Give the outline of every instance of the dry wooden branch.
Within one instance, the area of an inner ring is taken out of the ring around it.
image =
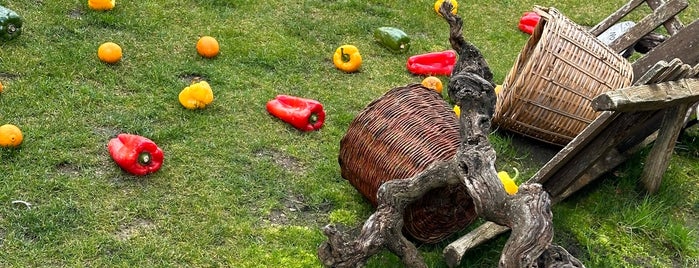
[[[403,213],[406,206],[432,189],[462,182],[472,198],[478,214],[488,220],[512,229],[512,233],[503,250],[498,267],[563,267],[583,267],[578,260],[559,247],[551,245],[553,235],[550,197],[539,184],[523,184],[516,195],[507,195],[497,175],[495,164],[496,155],[488,139],[496,99],[492,74],[479,50],[463,39],[461,18],[450,13],[451,1],[445,1],[440,11],[450,26],[450,42],[459,55],[459,61],[455,67],[449,83],[449,96],[461,105],[460,127],[461,141],[457,153],[450,161],[437,163],[411,178],[387,181],[378,190],[378,208],[365,223],[358,237],[352,241],[331,226],[326,226],[323,231],[328,238],[319,248],[318,255],[324,265],[334,267],[352,267],[363,266],[370,257],[383,249],[387,249],[397,255],[407,267],[427,267],[416,248],[402,235]],[[461,256],[451,256],[449,265],[454,266],[460,262]]]

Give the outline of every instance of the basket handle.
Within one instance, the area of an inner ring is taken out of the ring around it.
[[[557,12],[559,11],[552,7],[544,7],[536,5],[533,7],[533,11],[535,12],[539,15],[544,19],[549,20],[551,20],[553,12],[554,13],[559,13]]]

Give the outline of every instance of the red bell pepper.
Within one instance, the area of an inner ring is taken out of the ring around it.
[[[541,17],[540,15],[535,12],[531,11],[529,11],[524,13],[520,19],[518,26],[518,27],[521,31],[526,33],[528,34],[532,34],[534,29],[538,23]]]
[[[311,131],[320,129],[324,123],[325,117],[325,112],[321,103],[316,100],[309,99],[286,95],[279,95],[275,98],[267,102],[266,108],[269,113],[285,122],[302,131]]]
[[[412,56],[407,59],[407,69],[412,73],[418,75],[440,75],[447,76],[451,75],[457,56],[456,52],[452,50],[448,50],[440,52],[434,52]]]
[[[111,156],[116,163],[124,170],[134,175],[143,176],[158,171],[162,165],[164,158],[163,151],[151,140],[138,135],[128,134],[120,134],[115,138],[111,139],[108,143],[108,149]]]

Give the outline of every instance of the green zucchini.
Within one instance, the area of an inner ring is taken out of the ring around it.
[[[380,27],[374,30],[374,38],[377,42],[391,51],[395,53],[400,53],[408,51],[410,46],[410,39],[406,33],[401,30],[397,28],[391,27]]]
[[[9,40],[13,39],[17,37],[21,34],[21,29],[23,21],[21,17],[15,12],[3,6],[0,6],[0,40]]]

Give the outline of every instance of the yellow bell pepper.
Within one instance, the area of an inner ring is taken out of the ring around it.
[[[514,167],[515,173],[516,173],[514,178],[511,178],[507,172],[505,171],[501,171],[497,174],[506,191],[509,195],[513,195],[517,193],[518,191],[518,187],[515,182],[515,181],[519,174],[518,170]]]
[[[180,93],[178,97],[179,101],[185,108],[190,109],[200,109],[204,108],[212,102],[214,98],[212,89],[209,84],[205,81],[199,81],[201,82],[194,83],[189,86],[184,88]]]
[[[362,63],[362,58],[357,47],[352,45],[343,45],[338,47],[333,55],[333,62],[336,67],[337,68],[345,72],[349,73],[357,71],[360,67]]]
[[[502,92],[502,85],[496,85],[496,88],[495,86],[494,90],[496,94],[497,95],[501,94],[499,93]]]
[[[434,8],[435,12],[441,16],[442,16],[438,9],[440,9],[442,4],[445,0],[436,0],[434,4]],[[452,8],[451,13],[456,15],[458,7],[458,2],[455,0],[450,0],[451,4],[452,4]]]

